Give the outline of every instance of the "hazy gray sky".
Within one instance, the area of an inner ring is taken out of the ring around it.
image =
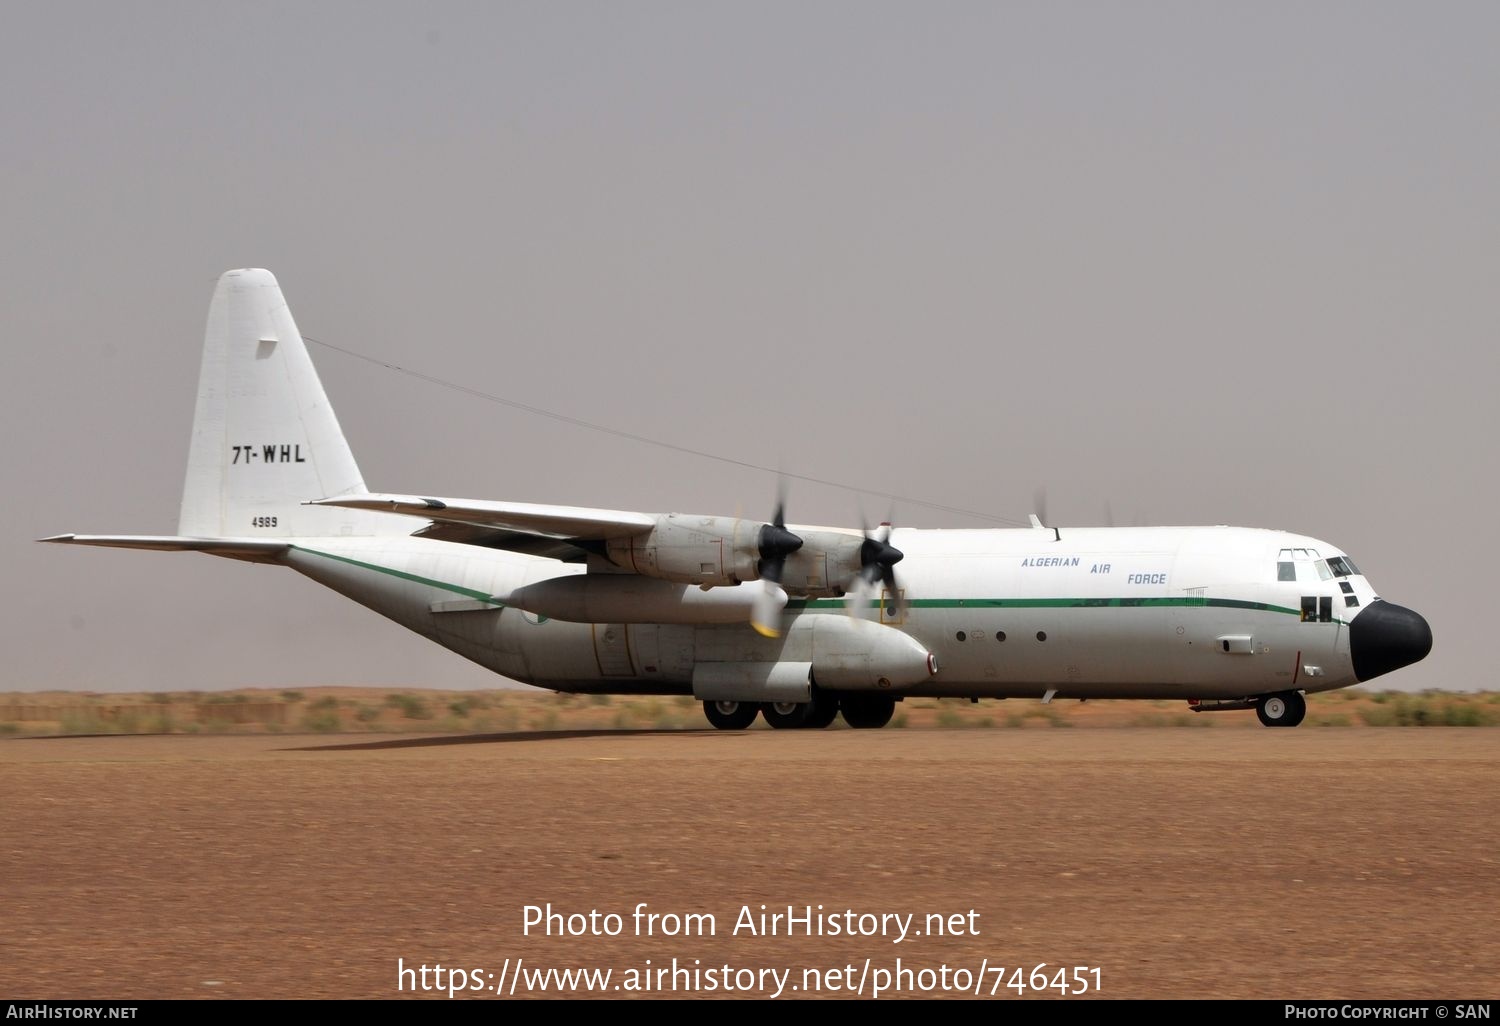
[[[9,3],[0,44],[3,467],[14,514],[3,537],[2,689],[171,689],[333,683],[492,686],[498,678],[288,571],[203,557],[36,546],[53,532],[170,533],[176,524],[207,302],[222,270],[263,265],[278,275],[303,333],[437,376],[615,427],[790,471],[1023,519],[1041,486],[1058,523],[1226,523],[1300,530],[1346,548],[1384,596],[1425,613],[1436,637],[1430,658],[1381,682],[1404,687],[1492,688],[1490,637],[1500,245],[1500,7],[1492,3],[721,3]],[[313,347],[312,353],[371,489],[637,509],[769,515],[775,478],[542,420]],[[797,482],[789,498],[794,522],[856,523],[856,494]],[[895,515],[908,526],[986,526],[954,515],[905,505]]]

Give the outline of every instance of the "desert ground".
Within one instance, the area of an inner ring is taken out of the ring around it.
[[[401,733],[304,732],[303,715],[256,733],[0,737],[4,927],[0,932],[0,992],[15,998],[450,998],[435,974],[400,976],[399,968],[459,969],[464,986],[526,981],[514,968],[610,968],[610,988],[648,968],[730,969],[721,979],[758,984],[729,996],[771,997],[776,979],[759,970],[791,970],[780,997],[845,996],[861,981],[866,999],[884,969],[891,996],[942,996],[940,968],[1001,1001],[1060,995],[1006,987],[1016,969],[1086,968],[1090,994],[1111,998],[1494,999],[1500,944],[1500,734],[1492,729],[1180,729],[1167,724],[1076,729],[942,729],[937,710],[902,729],[722,733],[698,728],[683,709],[678,725],[572,726],[562,720],[466,734],[418,720]],[[846,925],[887,924],[871,936],[737,932],[741,908],[812,910]],[[526,927],[526,906],[551,907],[583,934]],[[724,986],[682,976],[666,997],[724,997]],[[662,917],[647,936],[632,915],[639,904]],[[548,995],[580,996],[584,987],[552,985]],[[913,916],[899,944],[891,916]]]

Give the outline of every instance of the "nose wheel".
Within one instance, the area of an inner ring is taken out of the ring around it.
[[[1305,699],[1300,692],[1290,691],[1266,695],[1260,698],[1256,705],[1257,715],[1262,725],[1270,727],[1294,727],[1301,723],[1305,715],[1306,709]]]

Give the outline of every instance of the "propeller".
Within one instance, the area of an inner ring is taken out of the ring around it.
[[[780,615],[788,600],[786,591],[780,586],[787,558],[803,546],[803,539],[786,529],[784,513],[785,503],[783,497],[778,497],[778,504],[772,522],[761,527],[757,538],[759,582],[752,609],[751,626],[765,637],[780,637]]]
[[[877,582],[881,583],[888,598],[895,606],[893,618],[900,620],[904,615],[905,602],[893,566],[904,558],[904,554],[889,543],[891,523],[881,523],[873,532],[863,527],[864,538],[860,548],[861,568],[857,576],[854,588],[846,599],[846,610],[852,614],[863,611]]]

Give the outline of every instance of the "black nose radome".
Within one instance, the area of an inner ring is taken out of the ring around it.
[[[1350,649],[1355,673],[1361,683],[1423,659],[1431,651],[1432,635],[1430,626],[1421,615],[1407,608],[1385,601],[1376,601],[1357,615],[1350,624]]]

